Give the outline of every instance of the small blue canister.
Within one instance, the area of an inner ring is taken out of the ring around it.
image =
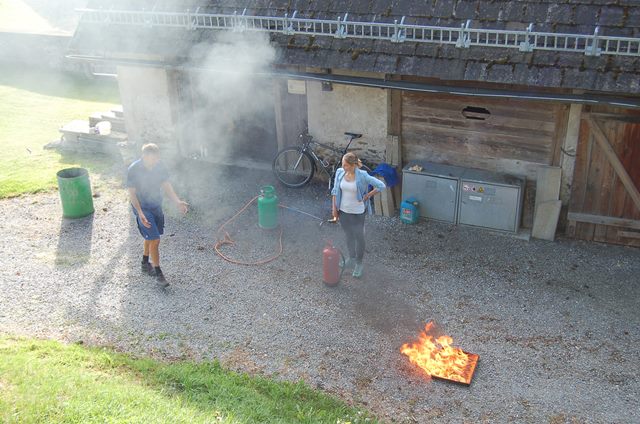
[[[414,224],[418,222],[419,216],[419,203],[414,197],[410,197],[401,202],[400,214],[400,218],[403,223],[408,224]]]

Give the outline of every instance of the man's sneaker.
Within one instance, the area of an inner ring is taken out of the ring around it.
[[[352,274],[353,277],[358,278],[362,277],[363,271],[363,265],[360,263],[356,263],[354,267],[354,270]]]
[[[159,284],[160,284],[162,288],[165,288],[169,286],[169,284],[163,274],[161,269],[157,266],[155,269],[155,277]]]
[[[340,262],[340,267],[346,269],[352,268],[356,263],[356,262],[355,258],[349,258],[344,261],[343,260],[341,257]]]
[[[153,275],[151,276],[155,275],[155,272],[153,267],[151,263],[149,262],[141,262],[141,270],[144,274]]]

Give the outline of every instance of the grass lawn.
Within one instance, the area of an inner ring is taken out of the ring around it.
[[[277,382],[224,370],[218,363],[193,363],[189,362],[163,363],[148,359],[136,359],[126,355],[103,349],[87,348],[80,345],[65,345],[55,342],[0,336],[0,423],[29,423],[44,422],[67,423],[264,423],[340,423],[375,422],[375,420],[333,398],[309,388],[302,383]]]
[[[48,190],[56,187],[56,171],[71,166],[84,166],[91,172],[101,173],[110,163],[100,156],[62,154],[42,149],[44,145],[59,138],[58,127],[74,119],[86,119],[93,112],[110,110],[114,105],[120,103],[116,82],[99,82],[65,76],[45,71],[29,70],[2,65],[0,73],[0,144],[2,151],[0,158],[0,198],[8,197]]]

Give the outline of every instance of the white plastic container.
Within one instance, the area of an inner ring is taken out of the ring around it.
[[[96,133],[102,135],[109,135],[111,132],[111,122],[107,121],[101,121],[96,124]]]

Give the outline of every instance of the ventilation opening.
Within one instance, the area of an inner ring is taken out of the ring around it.
[[[488,119],[491,115],[490,111],[485,108],[471,106],[467,106],[462,110],[462,114],[466,119],[475,120],[484,120]]]

